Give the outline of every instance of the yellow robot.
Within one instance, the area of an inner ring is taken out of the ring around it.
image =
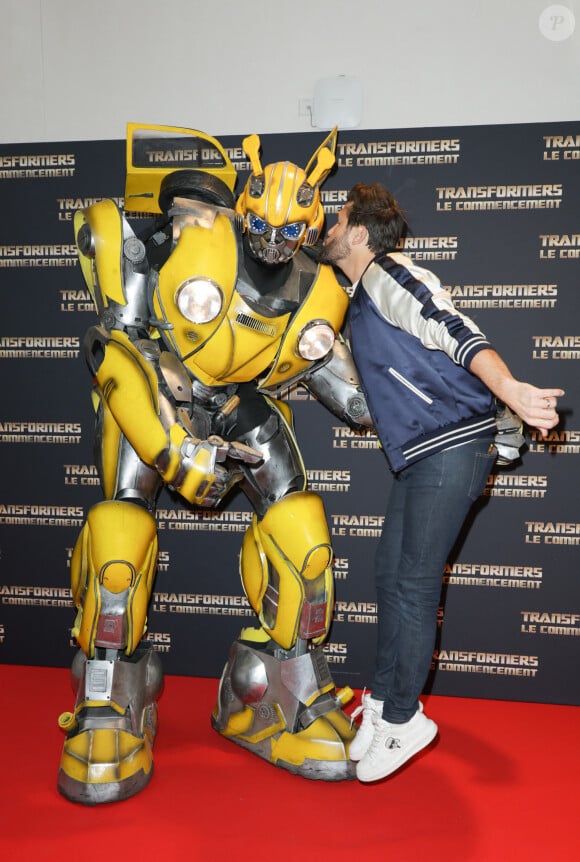
[[[321,498],[309,491],[288,405],[275,397],[278,389],[300,380],[336,415],[358,429],[371,423],[349,351],[339,335],[349,299],[332,272],[303,250],[316,244],[324,221],[319,188],[335,163],[336,129],[327,136],[304,169],[285,161],[261,167],[258,135],[243,140],[253,172],[235,203],[236,172],[220,142],[204,133],[176,127],[128,125],[125,209],[106,199],[76,214],[75,233],[82,270],[100,318],[85,336],[85,352],[95,382],[98,464],[104,499],[90,510],[72,553],[71,580],[77,615],[73,631],[80,648],[73,663],[74,710],[58,718],[66,736],[57,787],[68,799],[90,805],[128,798],[144,788],[152,774],[158,698],[164,681],[159,658],[143,638],[157,562],[156,499],[163,484],[180,494],[189,505],[215,508],[235,484],[243,490],[256,513],[243,539],[239,566],[244,589],[259,625],[243,630],[229,651],[211,721],[217,732],[277,766],[308,778],[343,780],[354,776],[347,749],[355,731],[342,708],[353,692],[335,689],[321,646],[329,630],[333,607],[332,548]],[[144,236],[136,236],[125,213],[152,214],[154,225]]]

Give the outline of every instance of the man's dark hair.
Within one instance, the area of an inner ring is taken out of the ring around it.
[[[358,183],[351,188],[346,201],[352,204],[348,211],[348,226],[354,226],[363,225],[367,229],[369,237],[368,246],[375,253],[395,251],[407,228],[407,222],[399,204],[392,194],[380,183],[368,184]]]

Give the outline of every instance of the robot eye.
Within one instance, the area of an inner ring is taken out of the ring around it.
[[[258,235],[263,235],[266,231],[268,227],[267,223],[262,219],[256,215],[252,213],[248,213],[247,218],[248,228],[251,233]]]
[[[298,240],[304,232],[306,225],[304,222],[298,222],[281,226],[280,231],[284,239],[289,240]]]

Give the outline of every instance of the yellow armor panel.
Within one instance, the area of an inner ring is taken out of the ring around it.
[[[337,763],[344,761],[344,754],[345,740],[349,741],[353,739],[356,732],[349,725],[348,719],[344,715],[342,722],[338,722],[335,713],[331,713],[329,717],[319,718],[308,727],[300,732],[299,745],[294,738],[295,734],[285,732],[272,741],[271,762],[276,765],[280,761],[291,764],[297,767],[302,765],[306,757],[324,762]]]
[[[161,270],[158,285],[154,295],[154,309],[157,316],[172,323],[172,328],[166,334],[176,353],[190,370],[206,385],[215,385],[252,380],[266,369],[274,359],[289,318],[289,313],[273,318],[262,315],[251,309],[235,289],[237,274],[237,245],[235,233],[228,218],[218,215],[211,229],[188,225],[183,228],[175,249]],[[196,324],[183,317],[176,305],[177,292],[182,284],[193,281],[198,273],[211,280],[220,288],[223,298],[222,307],[219,314],[209,322]]]
[[[121,265],[122,258],[123,236],[122,216],[114,201],[108,199],[101,201],[86,209],[76,212],[74,218],[75,237],[84,223],[90,226],[95,245],[93,258],[79,252],[79,259],[83,275],[97,308],[106,308],[110,299],[122,305],[126,304],[123,288]]]
[[[166,430],[159,415],[157,378],[152,368],[131,342],[126,334],[115,331],[107,336],[104,359],[96,372],[103,408],[103,446],[104,486],[111,496],[115,488],[117,456],[122,433],[144,463],[157,469],[166,483],[175,483],[177,490],[191,503],[201,504],[216,479],[212,445],[188,436],[188,432],[176,422]],[[163,467],[158,457],[163,453]]]
[[[206,385],[242,382],[254,379],[268,367],[274,359],[281,339],[286,329],[289,315],[273,318],[266,317],[251,309],[239,295],[235,294],[229,307],[227,317],[218,330],[199,352],[185,362]]]
[[[340,331],[347,311],[349,299],[347,294],[337,281],[330,266],[322,265],[319,269],[308,295],[286,331],[275,361],[266,376],[259,381],[261,387],[274,387],[293,379],[305,372],[312,363],[298,354],[297,345],[301,331],[310,321],[319,320],[329,323],[336,333]]]
[[[155,519],[150,513],[134,504],[116,501],[105,501],[97,504],[89,511],[86,522],[76,542],[71,561],[71,586],[75,605],[79,610],[73,633],[84,653],[93,658],[99,630],[99,619],[108,602],[112,606],[110,617],[122,617],[126,612],[124,652],[129,656],[135,650],[145,630],[147,611],[157,564],[157,539]],[[115,604],[115,596],[120,596],[119,602]],[[128,596],[121,597],[126,591]]]
[[[150,741],[146,736],[141,738],[124,731],[116,729],[95,729],[72,737],[65,745],[61,762],[61,770],[75,782],[92,786],[120,784],[131,781],[137,775],[149,776],[153,766],[153,761]]]
[[[107,405],[100,397],[97,391],[97,396],[102,405],[103,417],[101,450],[102,466],[101,485],[103,493],[105,499],[112,499],[115,495],[117,484],[119,449],[122,437],[121,429]]]
[[[294,430],[294,418],[292,409],[287,401],[282,401],[273,397],[265,395],[267,401],[280,415],[282,420],[288,427],[293,438],[295,437]],[[301,458],[301,460],[304,472],[305,470],[304,465]]]
[[[189,225],[183,227],[175,248],[160,271],[159,280],[153,299],[155,312],[158,317],[171,323],[173,328],[167,334],[177,355],[182,359],[189,356],[201,347],[219,326],[226,314],[234,289],[237,270],[237,247],[234,231],[229,219],[218,214],[211,228]],[[213,281],[222,293],[222,305],[219,314],[207,323],[195,323],[182,316],[176,304],[177,293],[181,285],[192,281],[198,277]]]
[[[285,649],[290,649],[299,637],[307,637],[317,643],[323,640],[328,631],[332,611],[333,583],[331,566],[332,552],[323,503],[318,496],[308,491],[292,493],[274,504],[259,523],[255,515],[244,537],[240,559],[240,571],[245,592],[251,605],[258,615],[261,624],[268,635]],[[270,565],[277,573],[277,585],[273,588],[270,581]],[[305,608],[314,608],[312,616],[305,618]],[[272,611],[272,591],[276,594],[274,615]],[[315,631],[302,632],[305,626]]]
[[[159,193],[163,179],[179,168],[199,170],[216,176],[233,191],[237,178],[237,173],[224,148],[215,138],[200,131],[180,127],[151,124],[128,123],[127,128],[126,157],[127,170],[125,194],[125,206],[128,211],[160,214]]]
[[[318,204],[318,199],[315,195],[310,209],[297,204],[297,197],[300,186],[306,182],[306,174],[304,170],[289,162],[279,162],[268,166],[264,169],[265,187],[263,199],[256,200],[254,210],[254,201],[248,204],[248,209],[258,213],[269,225],[276,226],[297,222],[310,222]]]
[[[102,398],[124,434],[143,461],[152,466],[161,452],[169,448],[168,435],[159,418],[158,391],[158,380],[152,368],[131,342],[127,334],[114,330],[106,343],[104,358],[95,375]],[[187,433],[178,427],[171,453],[172,459],[163,476],[170,482],[179,467],[179,446]]]

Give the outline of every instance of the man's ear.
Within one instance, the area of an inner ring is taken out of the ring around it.
[[[368,232],[367,228],[363,225],[356,225],[352,230],[351,240],[354,244],[359,245],[368,245]]]

